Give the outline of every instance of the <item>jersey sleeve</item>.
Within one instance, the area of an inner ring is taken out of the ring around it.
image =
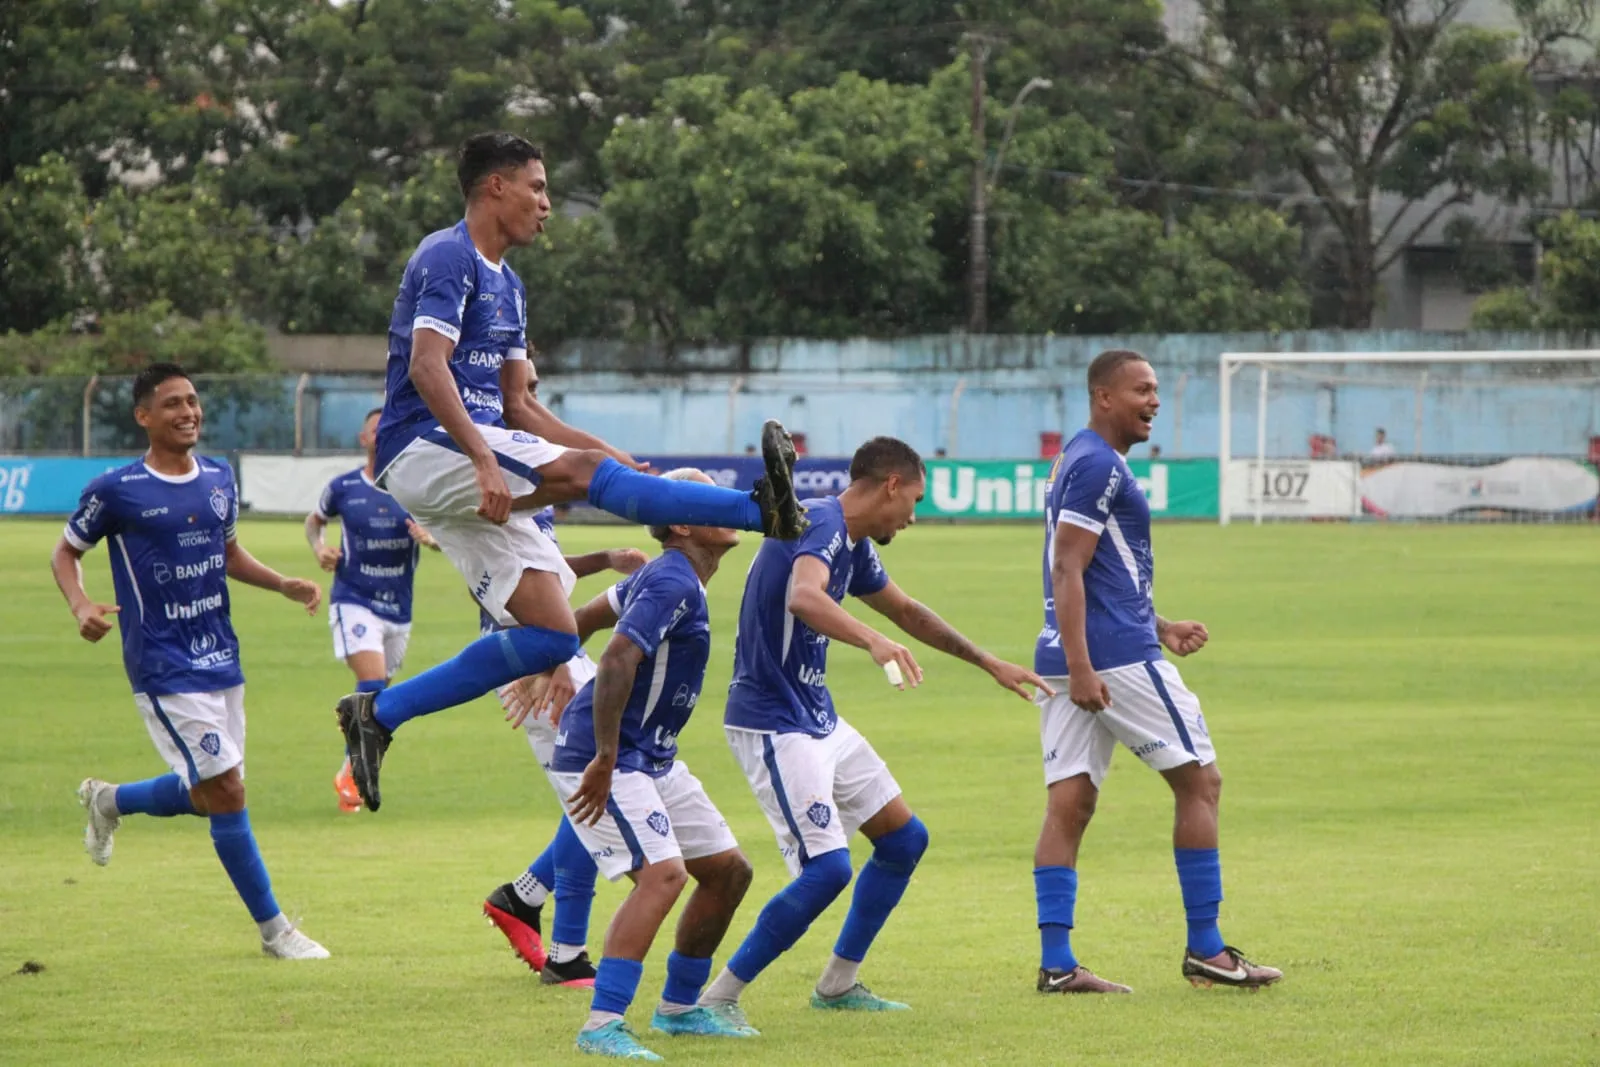
[[[412,325],[413,331],[424,328],[435,331],[455,342],[460,341],[465,310],[475,287],[475,267],[467,250],[455,242],[441,241],[423,251],[416,262],[417,280],[416,309]]]
[[[231,544],[237,539],[237,525],[239,509],[238,490],[237,482],[231,467],[224,465],[223,469],[227,471],[227,481],[228,515],[225,521],[224,530],[225,542]]]
[[[67,522],[63,537],[80,552],[86,552],[103,538],[117,532],[117,523],[110,481],[103,478],[96,478],[87,485],[81,494],[79,505]]]
[[[832,509],[814,509],[806,511],[810,524],[795,543],[793,555],[796,560],[803,556],[813,556],[821,560],[831,568],[839,553],[843,551],[846,538],[842,517]]]
[[[847,591],[849,595],[857,597],[869,596],[878,592],[887,586],[889,577],[881,562],[875,547],[870,540],[863,539],[856,547],[850,583]]]
[[[657,569],[654,573],[636,572],[645,576],[636,582],[630,590],[614,632],[621,634],[641,649],[647,656],[654,655],[690,595],[689,583],[664,569]]]
[[[1121,466],[1108,451],[1088,454],[1073,461],[1061,475],[1063,485],[1056,523],[1073,525],[1097,535],[1103,531],[1123,475]]]
[[[505,360],[528,360],[527,323],[527,302],[526,289],[520,278],[512,273],[511,278],[513,298],[515,302],[518,327],[517,337],[505,353]]]
[[[315,509],[315,514],[324,521],[339,516],[340,494],[339,490],[340,478],[335,478],[326,485]]]

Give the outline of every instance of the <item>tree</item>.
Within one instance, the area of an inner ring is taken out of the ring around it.
[[[1504,288],[1487,294],[1474,305],[1472,323],[1475,328],[1506,329],[1600,330],[1600,220],[1585,218],[1569,211],[1540,225],[1538,235],[1545,249],[1539,263],[1538,296],[1521,287]]]
[[[1341,285],[1339,326],[1370,327],[1377,300],[1377,276],[1444,213],[1483,193],[1515,202],[1544,191],[1547,177],[1532,156],[1526,131],[1533,126],[1538,101],[1525,59],[1518,56],[1515,35],[1453,24],[1465,0],[1198,0],[1205,22],[1201,43],[1186,52],[1185,72],[1194,83],[1270,129],[1289,165],[1315,195],[1318,210],[1337,235],[1335,252]],[[1395,194],[1398,208],[1387,221],[1377,215],[1379,193]]]
[[[82,307],[89,297],[91,281],[84,256],[85,222],[90,206],[75,172],[64,157],[50,154],[36,165],[17,169],[10,183],[0,186],[0,332],[35,330]]]

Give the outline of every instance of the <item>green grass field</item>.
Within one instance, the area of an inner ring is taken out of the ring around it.
[[[932,833],[932,847],[862,972],[868,984],[915,1007],[908,1016],[840,1017],[810,1010],[806,998],[844,913],[843,900],[746,994],[757,1042],[646,1041],[673,1062],[734,1063],[1600,1063],[1600,715],[1595,636],[1600,577],[1595,528],[1165,527],[1157,529],[1158,603],[1165,615],[1207,621],[1213,644],[1181,667],[1203,702],[1223,767],[1224,936],[1288,976],[1262,994],[1193,989],[1178,976],[1184,925],[1169,845],[1170,800],[1162,781],[1120,752],[1083,853],[1075,949],[1090,967],[1137,988],[1132,998],[1043,999],[1032,990],[1037,958],[1030,866],[1042,799],[1036,713],[967,666],[925,651],[926,686],[896,694],[861,652],[836,647],[829,677],[841,710],[882,752]],[[198,819],[128,819],[105,870],[84,857],[74,787],[87,774],[120,781],[161,773],[129,695],[114,641],[80,642],[46,568],[58,522],[0,523],[0,1059],[4,1063],[568,1063],[587,997],[538,985],[478,913],[483,895],[518,871],[548,840],[558,809],[525,744],[487,700],[411,725],[385,764],[383,812],[339,815],[330,783],[340,747],[330,708],[349,678],[332,656],[326,622],[266,593],[236,588],[235,613],[248,677],[250,810],[281,903],[335,954],[326,964],[267,960]],[[1039,622],[1037,529],[928,526],[907,532],[884,556],[898,581],[1000,655],[1028,658]],[[718,643],[700,714],[683,737],[684,754],[726,814],[757,869],[719,965],[785,877],[770,834],[724,743],[719,720],[737,604],[752,538],[710,586]],[[448,563],[426,558],[409,670],[447,657],[475,633],[475,612]],[[251,521],[241,536],[256,554],[290,573],[312,573],[297,524]],[[658,939],[630,1020],[643,1034],[661,981],[668,939]],[[643,531],[571,527],[568,551],[638,540]],[[591,944],[595,951],[621,889],[602,883]],[[88,568],[90,591],[111,592],[102,550]],[[31,959],[43,973],[9,975]]]

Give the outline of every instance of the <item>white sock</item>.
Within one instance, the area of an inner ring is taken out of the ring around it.
[[[116,805],[116,794],[117,790],[115,784],[98,792],[94,800],[96,810],[102,817],[110,819],[120,817],[121,813]]]
[[[540,907],[548,895],[548,890],[530,871],[526,871],[512,883],[516,896],[525,904],[531,907]]]
[[[737,1004],[740,996],[747,983],[736,976],[725,967],[712,982],[700,997],[700,1005]]]
[[[816,985],[816,992],[824,997],[837,997],[850,990],[856,983],[860,962],[847,960],[834,954],[830,959]]]
[[[570,945],[556,942],[552,942],[548,955],[551,960],[558,964],[568,963],[575,959],[585,951],[586,945]]]
[[[290,923],[281,912],[271,919],[258,923],[263,940],[271,940],[279,936],[290,928]]]
[[[663,999],[658,1003],[657,1013],[666,1016],[673,1016],[685,1014],[696,1009],[700,1005],[694,1004],[684,1004],[667,1001]]]
[[[613,1021],[620,1020],[624,1017],[617,1013],[591,1010],[587,1021],[581,1029],[585,1032],[594,1031]]]

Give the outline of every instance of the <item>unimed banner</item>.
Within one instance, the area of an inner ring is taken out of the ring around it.
[[[1371,514],[1394,518],[1439,518],[1474,512],[1544,515],[1589,511],[1595,507],[1600,481],[1593,467],[1574,460],[1550,457],[1522,457],[1487,465],[1470,466],[1403,461],[1370,468],[1363,472],[1360,483],[1362,506]]]
[[[1043,517],[1044,499],[1051,460],[1008,460],[971,461],[928,459],[928,488],[917,513],[920,518],[1015,520]],[[1206,519],[1218,516],[1218,465],[1214,459],[1183,459],[1179,460],[1129,460],[1129,466],[1149,501],[1152,517]]]
[[[0,456],[0,514],[69,514],[76,509],[82,489],[93,479],[103,473],[131,462],[132,457],[118,458]]]

